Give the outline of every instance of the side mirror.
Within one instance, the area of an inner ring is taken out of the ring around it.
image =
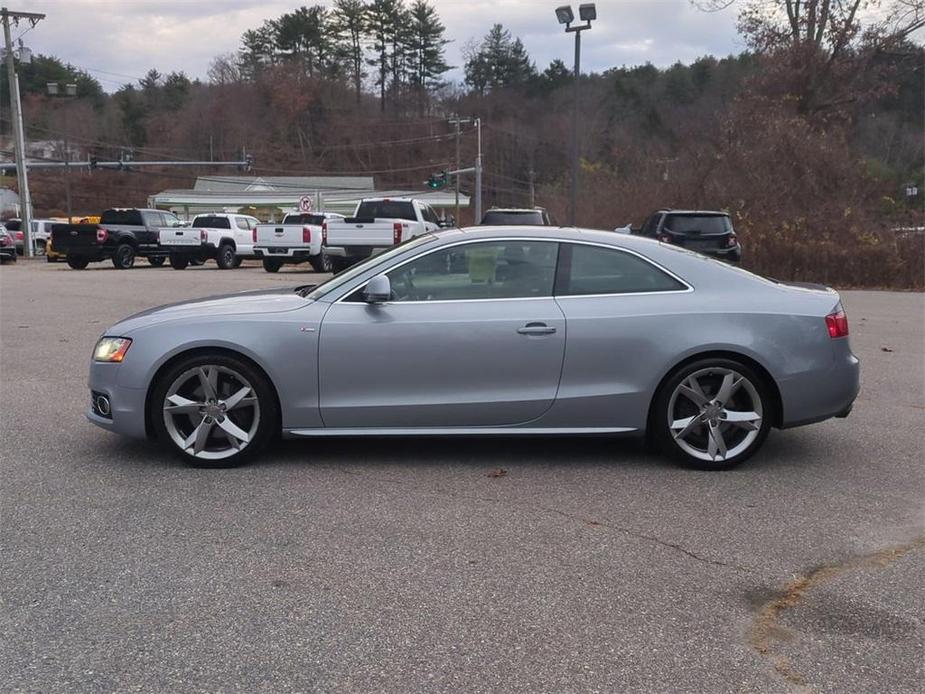
[[[385,302],[391,299],[391,287],[389,278],[385,275],[379,275],[370,280],[367,284],[363,292],[364,302],[372,304]]]

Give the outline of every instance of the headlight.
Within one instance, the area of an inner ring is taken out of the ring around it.
[[[121,362],[132,342],[130,338],[112,337],[103,337],[98,342],[95,348],[93,358],[95,361],[106,362]]]

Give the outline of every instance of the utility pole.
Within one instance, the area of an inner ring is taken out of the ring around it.
[[[535,172],[532,168],[528,171],[529,177],[530,205],[531,208],[535,208]]]
[[[456,170],[461,169],[460,152],[460,119],[456,116],[453,120],[455,127]],[[455,221],[458,226],[460,223],[460,205],[459,201],[460,191],[460,183],[458,174],[455,178]]]
[[[64,127],[64,147],[65,181],[66,207],[67,211],[68,223],[72,223],[72,213],[70,171],[69,128],[69,103],[63,103]],[[64,84],[64,93],[60,93],[59,84],[56,82],[48,82],[45,87],[49,96],[64,99],[68,101],[75,99],[77,96],[77,85],[73,83]]]
[[[475,183],[476,187],[475,194],[475,205],[474,224],[480,224],[482,216],[482,164],[481,141],[481,119],[476,117],[475,122],[477,130],[477,154],[475,166]]]
[[[17,179],[20,197],[22,226],[24,235],[24,253],[28,258],[33,255],[31,221],[31,202],[28,186],[22,114],[18,80],[15,69],[10,25],[11,21],[16,24],[22,19],[27,19],[33,27],[46,15],[38,13],[11,11],[4,7],[0,11],[0,17],[3,23],[8,81],[10,88],[11,114],[13,123],[16,158]]]

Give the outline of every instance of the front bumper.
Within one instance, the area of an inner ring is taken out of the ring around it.
[[[118,384],[119,364],[96,362],[91,362],[88,383],[91,393],[104,394],[110,401],[110,417],[103,417],[95,411],[92,401],[88,403],[86,416],[91,423],[116,433],[136,438],[146,438],[145,410],[147,391],[142,388],[127,388]],[[92,396],[88,392],[88,400]]]

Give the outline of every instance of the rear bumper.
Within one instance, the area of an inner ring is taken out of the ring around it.
[[[274,247],[258,247],[253,250],[255,256],[260,259],[265,258],[289,259],[298,260],[307,260],[313,255],[310,248]]]
[[[333,257],[352,258],[364,258],[368,257],[378,250],[384,250],[393,246],[340,246],[332,247],[326,246],[324,252],[328,255]]]
[[[727,248],[717,249],[708,249],[696,251],[708,256],[731,262],[741,262],[741,246],[737,243],[735,246]]]
[[[0,248],[0,259],[11,259],[16,260],[17,252],[15,246],[4,246]]]
[[[778,384],[781,395],[783,412],[781,428],[789,428],[813,423],[836,417],[847,417],[859,392],[860,386],[860,366],[858,358],[853,354],[846,342],[834,346],[837,355],[831,367],[824,372],[809,372],[780,381]]]
[[[216,255],[217,249],[213,243],[206,243],[195,246],[162,246],[163,251],[171,256],[193,258],[214,259]]]

